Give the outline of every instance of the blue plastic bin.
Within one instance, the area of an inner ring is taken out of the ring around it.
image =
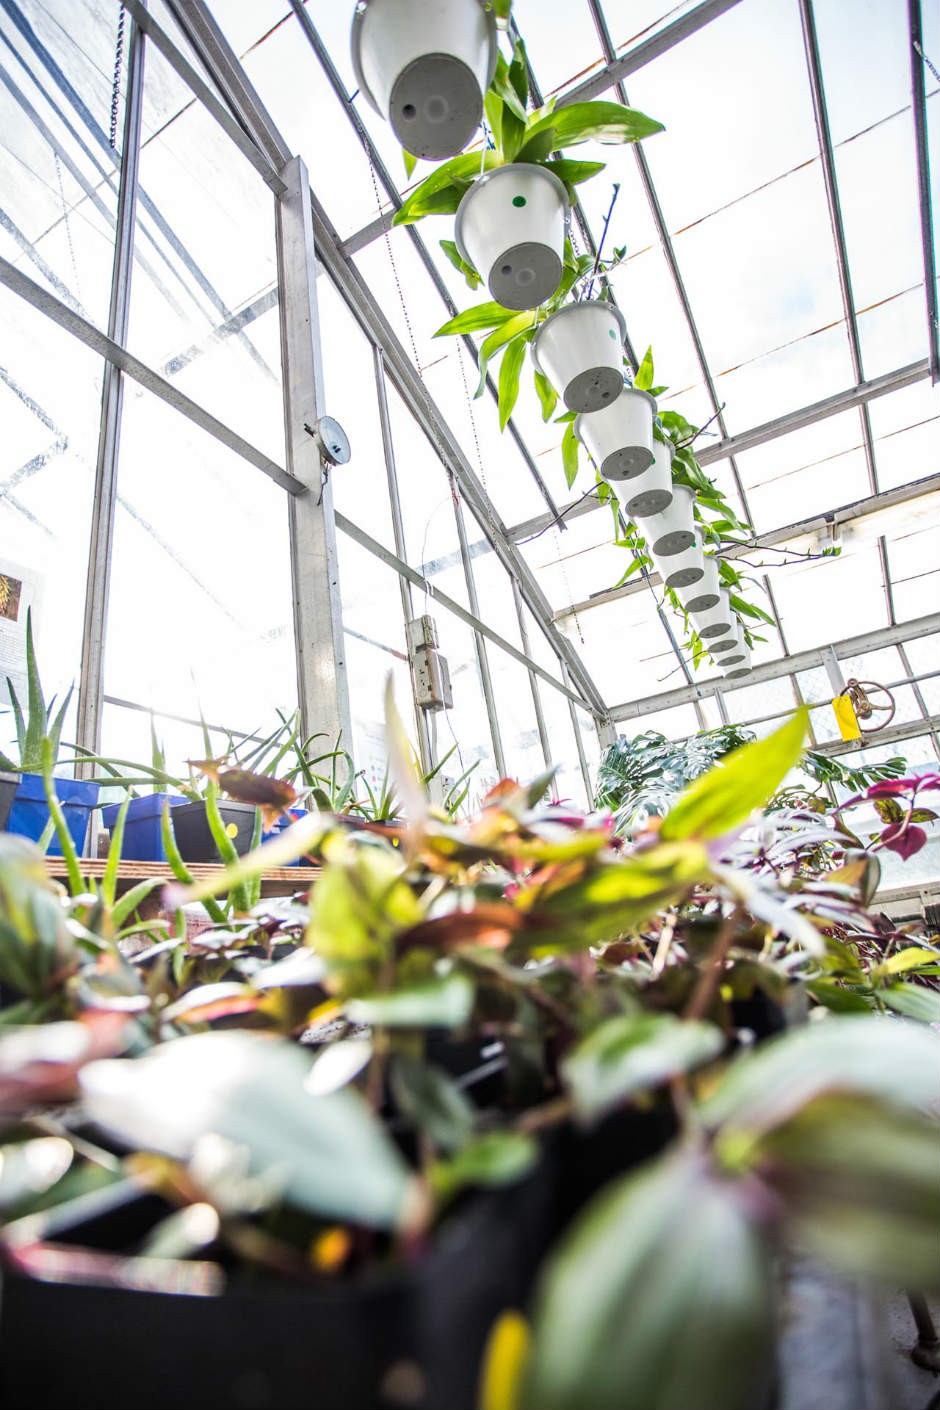
[[[262,844],[271,840],[295,822],[306,815],[305,810],[292,809],[289,814],[282,815],[270,830],[263,831],[261,839]],[[285,865],[289,866],[300,866],[305,859],[299,858]]]
[[[14,798],[7,824],[7,831],[38,841],[49,820],[49,812],[41,774],[24,773]],[[54,777],[55,792],[63,809],[70,836],[80,854],[84,849],[91,813],[97,803],[100,785],[83,780]],[[57,836],[53,834],[48,850],[49,855],[62,856],[62,849]]]
[[[122,858],[126,860],[154,861],[161,862],[166,860],[161,833],[161,822],[164,803],[168,800],[172,808],[189,802],[184,796],[158,793],[131,799],[125,822],[122,852]],[[122,804],[113,804],[102,807],[102,824],[110,830],[114,828]]]

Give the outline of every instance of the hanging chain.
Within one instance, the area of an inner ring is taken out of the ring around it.
[[[116,151],[116,146],[120,93],[120,87],[124,46],[126,13],[122,2],[119,7],[119,12],[115,51],[110,114],[109,145],[112,151]]]
[[[926,54],[919,42],[915,41],[913,45],[915,50],[936,81],[940,84],[940,73]]]
[[[58,153],[54,152],[54,160],[66,234],[67,244],[75,287],[75,294],[80,304],[81,300],[81,293],[77,263],[74,248],[70,220],[70,215],[64,191],[60,161]]]

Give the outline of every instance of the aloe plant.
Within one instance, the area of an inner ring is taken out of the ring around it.
[[[19,762],[14,762],[0,750],[0,769],[13,772],[40,773],[43,768],[43,741],[48,740],[54,763],[57,758],[62,728],[73,690],[71,685],[59,708],[55,712],[56,696],[46,703],[38,670],[32,628],[31,611],[28,607],[26,625],[27,694],[25,713],[18,699],[12,680],[7,676],[7,685],[15,724],[19,757]]]

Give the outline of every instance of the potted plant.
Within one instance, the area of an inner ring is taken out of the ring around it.
[[[703,554],[701,577],[691,583],[670,583],[668,578],[664,579],[669,585],[675,587],[678,598],[684,611],[689,614],[706,611],[718,606],[720,599],[720,580],[718,563],[714,556]]]
[[[650,550],[654,557],[669,558],[685,552],[696,544],[695,525],[693,510],[694,493],[689,487],[674,482],[672,498],[669,505],[654,515],[638,516],[638,522],[650,545]]]
[[[873,1011],[847,1017],[835,1011],[752,1052],[733,1016],[735,995],[796,990],[809,1002],[832,962],[848,966],[854,935],[890,947],[898,937],[874,932],[843,854],[858,841],[830,824],[831,861],[796,874],[821,827],[792,831],[786,814],[748,834],[746,824],[801,758],[805,712],[692,784],[643,839],[612,843],[609,817],[540,804],[547,779],[526,788],[503,780],[468,824],[455,825],[430,807],[390,710],[392,767],[408,813],[401,849],[364,844],[313,816],[200,886],[174,888],[170,907],[217,898],[320,837],[326,864],[305,903],[254,912],[240,932],[154,945],[137,963],[134,1019],[104,1036],[81,987],[56,969],[50,990],[68,994],[70,1019],[0,1039],[0,1095],[10,1116],[3,1171],[33,1170],[29,1194],[8,1206],[0,1247],[5,1272],[0,1331],[6,1387],[19,1404],[83,1404],[175,1407],[206,1396],[215,1404],[307,1404],[314,1383],[318,1405],[461,1410],[670,1405],[658,1388],[680,1386],[679,1404],[742,1410],[761,1404],[772,1361],[773,1240],[796,1228],[833,1256],[913,1287],[936,1276],[928,1232],[936,1218],[934,1087],[936,1040],[916,1022],[878,1016],[877,1004],[935,994],[928,972],[859,961]],[[440,1033],[501,1044],[507,1077],[502,1101],[477,1105],[431,1056]],[[79,969],[110,974],[121,958],[92,913]],[[0,906],[24,951],[19,904],[29,881],[18,871]],[[584,1142],[611,1122],[605,1155],[583,1188]],[[54,1317],[57,1357],[40,1357],[38,1336]],[[770,826],[788,864],[766,856]],[[595,1176],[605,1183],[598,1204],[583,1205]],[[542,1271],[529,1338],[530,1288]],[[38,1133],[55,1149],[22,1150]],[[562,1288],[569,1322],[557,1319]]]
[[[18,780],[4,825],[7,830],[38,841],[49,829],[50,811],[43,779],[43,751],[45,740],[54,764],[57,759],[62,728],[72,693],[71,686],[55,714],[55,697],[46,704],[37,665],[32,628],[31,609],[27,609],[26,634],[27,694],[25,711],[18,699],[12,681],[6,678],[15,724],[19,754],[16,763],[0,751],[0,769]],[[56,785],[74,844],[80,852],[84,846],[91,814],[97,802],[99,790],[97,783],[81,779],[57,778]],[[53,855],[62,855],[61,844],[54,835],[48,844]]]
[[[627,516],[632,519],[659,514],[671,504],[673,496],[672,464],[674,457],[674,449],[671,443],[660,439],[654,435],[652,441],[652,461],[647,468],[631,477],[622,486],[618,494]]]
[[[529,89],[524,48],[516,41],[510,63],[500,54],[485,104],[493,146],[479,154],[467,153],[445,162],[407,196],[394,218],[394,224],[411,224],[430,214],[456,213],[455,243],[444,242],[445,253],[462,273],[485,283],[496,303],[509,310],[532,310],[553,296],[562,279],[568,217],[575,186],[598,174],[605,164],[552,156],[587,141],[631,143],[662,130],[662,125],[622,105],[604,101],[575,104],[556,110],[551,102],[533,113],[527,112]]]
[[[508,17],[508,3],[493,4],[491,0],[458,0],[454,3],[429,5],[418,0],[359,0],[354,9],[351,36],[352,61],[359,89],[378,114],[389,121],[403,148],[415,157],[438,160],[460,154],[479,126],[483,112],[483,98],[493,78],[497,59],[496,10],[504,22]]]

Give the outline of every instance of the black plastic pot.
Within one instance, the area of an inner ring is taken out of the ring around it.
[[[15,795],[19,786],[20,778],[18,774],[2,772],[0,776],[0,831],[6,830],[7,823]]]
[[[289,1410],[383,1410],[408,1404],[414,1410],[475,1410],[480,1360],[492,1325],[504,1310],[523,1306],[554,1231],[557,1163],[550,1152],[530,1178],[513,1187],[472,1197],[441,1226],[428,1253],[416,1267],[379,1270],[366,1278],[322,1287],[232,1279],[224,1295],[204,1296],[136,1291],[62,1281],[40,1281],[5,1269],[0,1314],[0,1399],[21,1410],[68,1406],[73,1410],[188,1410],[194,1406]],[[66,1232],[70,1241],[85,1246],[125,1248],[129,1234],[133,1245],[162,1210],[149,1195]]]
[[[209,825],[204,802],[194,802],[173,808],[172,821],[176,842],[183,860],[189,862],[219,863],[220,859]],[[221,816],[238,855],[245,855],[250,849],[254,829],[256,808],[251,804],[219,799],[218,805]]]

